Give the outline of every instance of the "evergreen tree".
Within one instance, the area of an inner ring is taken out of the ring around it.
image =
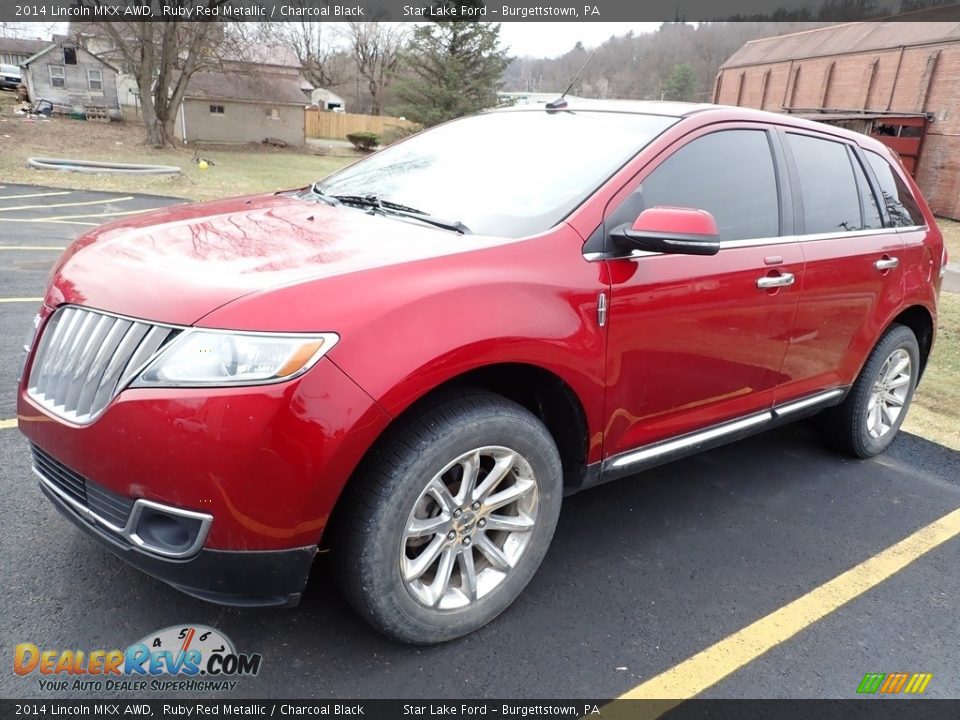
[[[500,46],[500,25],[473,21],[439,21],[416,26],[406,52],[407,77],[395,84],[400,103],[397,109],[404,117],[429,126],[494,106],[503,73],[511,60]],[[439,0],[433,4],[438,7],[464,5],[463,0]]]
[[[689,102],[697,99],[697,73],[689,63],[684,62],[675,66],[670,74],[664,81],[662,87],[662,96],[663,100],[685,101]]]

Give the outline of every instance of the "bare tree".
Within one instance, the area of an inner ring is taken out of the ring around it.
[[[277,35],[294,50],[302,66],[303,77],[313,86],[326,88],[342,83],[344,74],[343,59],[344,52],[340,47],[340,31],[329,23],[305,22],[270,23],[271,28],[275,28]]]
[[[402,24],[398,23],[366,22],[350,22],[349,27],[349,36],[352,55],[360,76],[366,80],[371,98],[371,115],[381,115],[383,93],[389,85],[401,59],[406,37]]]
[[[219,68],[219,52],[227,42],[223,25],[211,22],[188,22],[176,21],[154,22],[107,22],[95,24],[102,29],[101,39],[108,40],[113,46],[100,54],[121,59],[125,67],[136,80],[149,144],[160,147],[174,142],[174,124],[188,84],[195,71]]]
[[[54,33],[59,31],[59,23],[27,22],[12,22],[4,21],[0,23],[0,37],[16,38],[23,39],[39,39],[48,37]]]
[[[583,96],[652,100],[660,98],[664,83],[678,65],[689,64],[696,73],[694,100],[710,101],[716,73],[723,62],[749,40],[818,27],[825,23],[812,22],[747,21],[738,22],[705,22],[694,25],[681,22],[666,22],[657,31],[641,34],[628,33],[611,37],[596,48],[596,54],[584,70],[570,94]],[[551,58],[522,57],[514,59],[504,74],[504,90],[514,91],[560,93],[575,75],[590,52],[579,42],[562,56]],[[857,2],[861,0],[843,0],[843,2]],[[922,3],[929,0],[910,0]]]

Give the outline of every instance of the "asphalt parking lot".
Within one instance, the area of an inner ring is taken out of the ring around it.
[[[331,589],[324,555],[320,555],[300,608],[270,611],[222,608],[194,600],[130,568],[82,535],[43,498],[30,471],[28,449],[15,427],[14,384],[25,336],[58,249],[93,223],[175,200],[85,192],[17,199],[12,196],[60,192],[52,189],[0,186],[0,331],[7,341],[0,346],[0,501],[2,512],[0,572],[5,588],[0,623],[5,669],[0,672],[1,697],[76,697],[76,692],[40,692],[36,677],[18,678],[9,668],[14,645],[28,641],[47,648],[113,649],[170,625],[202,623],[222,630],[242,652],[261,652],[264,664],[258,677],[243,679],[233,697],[424,698],[611,698],[680,676],[684,693],[716,698],[852,698],[865,672],[932,672],[926,697],[960,697],[960,522],[929,526],[960,507],[960,454],[904,433],[883,457],[856,462],[824,450],[809,424],[791,426],[567,498],[553,545],[539,573],[517,603],[493,624],[463,640],[432,648],[403,647],[381,638],[355,617]],[[851,579],[844,573],[867,562],[867,570]],[[753,625],[773,613],[772,623]]]

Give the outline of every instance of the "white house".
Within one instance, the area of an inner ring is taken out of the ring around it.
[[[346,112],[345,100],[340,96],[325,88],[315,88],[309,94],[311,105],[317,106],[326,111]]]

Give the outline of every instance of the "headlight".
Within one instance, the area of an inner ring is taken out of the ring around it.
[[[41,316],[38,312],[34,317],[32,321],[32,325],[22,349],[23,349],[24,353],[29,353],[30,350],[36,337],[37,332],[41,322]]]
[[[186,330],[156,357],[130,386],[135,387],[167,386],[244,385],[278,382],[291,379],[305,372],[336,344],[339,338],[335,333],[325,333],[313,335],[239,333],[201,330]]]
[[[31,329],[26,337],[22,349],[22,354],[18,372],[17,380],[18,384],[22,378],[28,356],[31,349],[36,338],[37,331],[41,322],[41,315],[38,313],[33,319]]]

